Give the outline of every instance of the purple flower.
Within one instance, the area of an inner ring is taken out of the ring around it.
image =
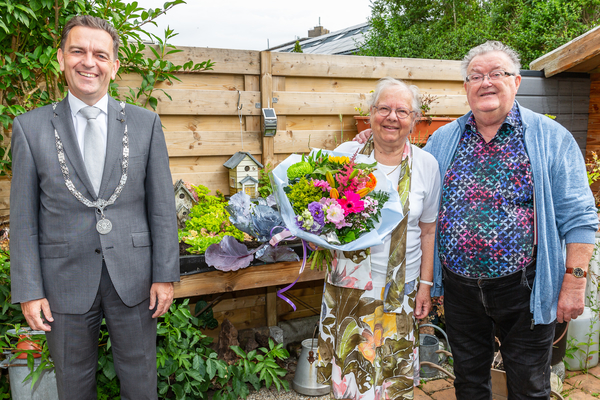
[[[318,202],[312,202],[308,205],[308,209],[313,217],[314,222],[318,224],[322,227],[323,227],[324,223],[324,213],[322,207],[322,205]]]

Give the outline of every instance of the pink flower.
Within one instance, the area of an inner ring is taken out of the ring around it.
[[[364,202],[361,200],[360,195],[350,191],[346,191],[344,194],[344,198],[338,200],[338,202],[344,210],[344,215],[347,215],[351,213],[359,213],[364,210]]]
[[[338,229],[344,226],[338,227],[340,225],[344,223],[345,214],[344,213],[344,209],[337,203],[332,202],[326,209],[327,214],[326,215],[326,219],[330,222],[335,224]]]
[[[312,182],[315,187],[319,187],[320,188],[325,192],[329,192],[331,188],[328,182],[323,180],[313,180]]]

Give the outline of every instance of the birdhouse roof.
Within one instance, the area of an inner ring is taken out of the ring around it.
[[[231,169],[236,168],[239,163],[247,156],[248,156],[261,168],[263,168],[263,165],[259,162],[249,153],[240,151],[240,152],[235,153],[230,159],[223,164],[224,167]]]
[[[189,190],[182,179],[179,179],[174,185],[174,193],[176,193],[179,189],[183,189],[192,199],[195,203],[195,199],[194,196]]]
[[[245,183],[249,182],[256,183],[254,184],[258,183],[258,180],[249,175],[240,181],[241,184],[245,184]]]

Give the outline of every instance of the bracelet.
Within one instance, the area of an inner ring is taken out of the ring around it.
[[[429,285],[427,286],[433,287],[434,283],[429,281],[424,280],[420,280],[420,283],[422,284]]]

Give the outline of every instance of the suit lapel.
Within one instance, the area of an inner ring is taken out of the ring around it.
[[[87,174],[85,166],[78,142],[73,123],[72,115],[67,97],[56,105],[55,114],[52,119],[52,123],[59,135],[63,144],[64,152],[73,167],[73,171],[70,171],[71,174],[75,173],[88,191],[88,196],[93,196],[94,191],[90,180]],[[81,190],[81,188],[76,189]]]
[[[107,138],[107,147],[106,156],[101,185],[99,190],[101,197],[105,198],[113,193],[105,193],[112,174],[117,166],[121,166],[120,157],[122,156],[123,146],[122,139],[123,141],[124,131],[126,124],[126,115],[121,113],[122,109],[119,103],[111,97],[109,95],[108,102],[108,115]]]

